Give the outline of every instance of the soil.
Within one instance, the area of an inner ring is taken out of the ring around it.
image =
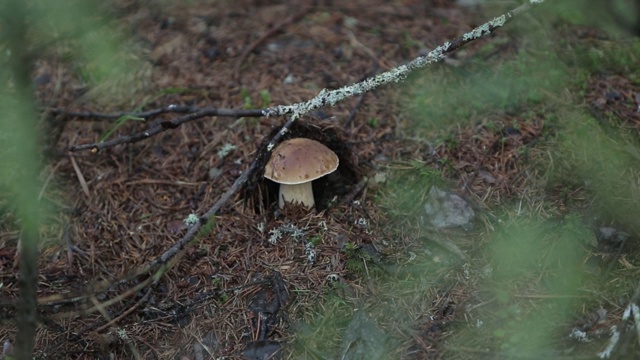
[[[42,201],[51,210],[41,232],[39,289],[40,323],[36,339],[36,355],[53,359],[155,358],[160,359],[261,358],[279,349],[295,338],[298,324],[314,313],[329,289],[339,287],[346,299],[366,298],[381,290],[348,265],[356,250],[374,269],[365,270],[388,272],[414,249],[421,234],[396,238],[387,209],[378,201],[385,176],[416,161],[441,173],[453,190],[473,204],[487,222],[493,221],[490,207],[526,193],[534,176],[526,168],[545,156],[534,145],[549,134],[545,114],[525,117],[518,113],[499,110],[448,132],[447,142],[416,141],[410,123],[417,120],[401,101],[403,84],[389,86],[317,111],[297,122],[284,138],[307,137],[321,141],[340,157],[339,171],[313,183],[317,206],[312,212],[296,206],[277,209],[277,185],[263,178],[264,149],[287,119],[259,117],[203,117],[143,140],[94,151],[68,152],[68,146],[98,142],[101,136],[115,128],[113,120],[100,119],[96,114],[162,108],[171,104],[203,108],[257,109],[306,101],[323,89],[335,89],[404,63],[490,19],[473,6],[464,8],[453,1],[318,1],[249,1],[181,2],[117,0],[103,3],[113,16],[113,25],[127,35],[131,65],[124,77],[91,85],[61,48],[54,48],[38,60],[33,76],[39,104],[47,115]],[[398,358],[441,358],[443,351],[440,344],[464,315],[460,308],[479,302],[472,286],[459,285],[435,290],[428,313],[416,314],[415,331],[405,333],[394,352]],[[0,282],[2,289],[0,339],[10,339],[15,334],[14,307],[19,292],[17,278],[19,225],[8,211],[0,223]],[[639,102],[637,84],[619,75],[594,78],[584,99],[603,112],[627,119],[623,126],[638,129],[639,113],[630,105]],[[203,233],[150,274],[137,273],[182,239],[190,228],[184,220],[191,214],[201,217],[256,160],[257,169],[206,225]],[[519,34],[504,32],[472,44],[437,67],[455,67],[478,54],[489,57],[512,57],[520,43]],[[166,121],[179,116],[168,111],[145,121],[127,121],[110,135],[110,139],[145,130],[151,121]],[[489,55],[480,52],[488,40],[502,43]],[[465,250],[478,248],[470,242],[457,244]],[[71,116],[75,112],[92,112],[93,116]]]

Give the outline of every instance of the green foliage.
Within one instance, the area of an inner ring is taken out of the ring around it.
[[[296,337],[293,343],[293,358],[322,359],[349,358],[347,359],[387,359],[394,358],[391,354],[394,348],[398,345],[391,335],[383,330],[381,326],[369,315],[370,311],[362,308],[363,304],[354,304],[337,293],[345,286],[337,282],[335,289],[329,289],[321,305],[323,310],[305,316],[306,322],[298,324],[294,332]]]
[[[636,37],[634,38],[612,42],[602,42],[601,46],[595,47],[591,44],[581,43],[574,46],[570,61],[582,70],[588,73],[604,73],[621,74],[627,76],[633,81],[640,81],[639,75],[636,70],[638,62],[640,64],[640,38]]]
[[[576,315],[588,306],[599,306],[610,299],[628,298],[636,286],[637,270],[608,274],[603,280],[593,278],[594,266],[584,266],[595,257],[592,253],[597,245],[592,215],[600,221],[609,221],[635,234],[640,234],[637,218],[640,214],[638,179],[640,175],[640,146],[636,133],[630,134],[620,127],[622,119],[610,118],[596,119],[582,110],[585,89],[592,78],[603,73],[620,74],[638,83],[637,65],[640,61],[640,39],[590,39],[586,41],[562,33],[558,21],[598,25],[608,29],[615,27],[606,11],[592,11],[589,1],[558,1],[539,10],[547,16],[536,16],[529,24],[525,19],[508,32],[531,42],[519,44],[517,55],[503,50],[503,58],[488,57],[503,44],[512,44],[514,39],[498,35],[457,68],[435,68],[412,79],[412,98],[408,101],[414,128],[452,148],[460,146],[450,130],[456,126],[463,126],[485,114],[517,114],[519,119],[542,115],[548,134],[530,147],[523,147],[523,152],[544,152],[547,156],[544,171],[527,173],[531,186],[514,196],[525,204],[526,210],[514,212],[509,198],[500,207],[488,210],[493,214],[500,214],[501,221],[492,221],[486,232],[474,240],[482,255],[471,260],[465,273],[465,289],[476,289],[481,299],[474,299],[478,311],[465,311],[464,318],[470,322],[456,327],[447,339],[447,358],[475,358],[464,351],[486,349],[486,358],[554,358],[568,345],[564,343]],[[382,201],[402,234],[422,231],[419,227],[410,227],[421,207],[429,179],[411,171],[397,171],[385,190]],[[409,276],[410,282],[418,282],[415,269],[425,269],[423,274],[439,272],[455,278],[455,270],[434,262],[430,268],[414,264],[402,267],[398,272]],[[563,199],[568,209],[553,209],[552,216],[542,211],[558,205],[547,200],[557,196]],[[562,93],[568,93],[577,102],[557,101]],[[586,192],[586,200],[575,199],[576,188]],[[634,244],[628,256],[636,256],[639,251]],[[598,1],[598,6],[610,4]],[[465,244],[460,238],[455,244]]]
[[[265,108],[269,107],[272,101],[271,99],[270,92],[266,89],[264,89],[259,92],[259,96],[261,101],[256,106],[252,99],[251,92],[245,88],[240,89],[240,95],[243,100],[243,104],[244,109],[248,109]]]
[[[102,7],[96,2],[85,0],[45,0],[27,1],[7,0],[0,3],[0,83],[0,110],[3,114],[0,120],[0,188],[9,190],[7,196],[11,208],[16,209],[15,220],[20,228],[20,297],[17,320],[18,332],[15,337],[16,353],[17,358],[30,358],[34,344],[36,323],[36,298],[38,279],[38,249],[44,239],[39,238],[47,217],[40,196],[44,186],[41,182],[42,136],[38,130],[46,119],[39,119],[31,77],[34,64],[40,58],[50,56],[57,57],[72,63],[79,78],[87,85],[96,87],[108,82],[126,86],[136,60],[122,50],[124,41],[107,18],[96,14],[104,14],[107,9]],[[117,127],[128,119],[120,118]],[[152,276],[161,276],[162,269]]]
[[[351,273],[359,277],[364,277],[368,276],[379,277],[384,276],[385,272],[374,262],[371,256],[351,242],[347,242],[345,246],[344,252],[346,256],[345,269]]]
[[[411,161],[404,169],[393,174],[387,183],[386,193],[382,195],[380,200],[383,207],[387,208],[392,216],[405,219],[409,214],[416,214],[418,210],[423,206],[420,200],[425,198],[432,185],[443,185],[445,181],[438,170],[417,161]]]
[[[558,21],[568,22],[575,25],[587,25],[600,27],[609,33],[615,35],[621,35],[626,33],[622,25],[625,23],[630,24],[638,21],[638,15],[637,2],[632,1],[620,0],[562,0],[560,1],[549,2],[549,6],[542,7],[540,11],[544,17]]]
[[[311,243],[314,247],[322,243],[322,237],[319,235],[315,235],[309,239],[309,243]]]
[[[220,303],[224,304],[225,303],[229,300],[230,296],[225,292],[221,292],[219,296],[219,299]]]
[[[266,89],[262,89],[259,94],[262,101],[260,108],[265,108],[269,107],[272,101],[271,99],[270,92]]]
[[[640,145],[637,139],[598,121],[589,115],[581,112],[566,112],[563,117],[564,130],[558,135],[558,141],[556,146],[553,150],[554,157],[563,161],[558,161],[552,173],[552,180],[557,182],[569,179],[577,186],[584,186],[595,195],[596,203],[599,207],[603,215],[625,225],[630,229],[640,230],[636,220],[640,212],[640,204],[636,201],[639,190],[637,182],[637,178],[640,173]]]
[[[321,303],[322,309],[312,314],[305,314],[305,322],[298,324],[294,332],[297,335],[293,344],[294,353],[301,354],[307,354],[305,358],[316,359],[325,359],[334,358],[329,354],[334,354],[338,351],[340,344],[343,330],[347,328],[349,320],[353,313],[354,309],[353,305],[340,296],[333,290],[329,290]]]
[[[459,327],[455,336],[449,338],[450,356],[460,348],[476,347],[490,350],[491,358],[538,357],[542,355],[555,358],[559,331],[565,337],[568,332],[566,325],[572,318],[572,312],[582,303],[581,290],[587,278],[583,263],[589,245],[595,240],[591,229],[577,216],[567,216],[561,221],[546,220],[538,217],[516,217],[491,235],[485,253],[490,260],[491,275],[480,278],[477,286],[483,300],[477,310],[465,314],[475,321],[474,326]]]
[[[423,74],[412,83],[415,87],[414,101],[411,105],[415,126],[426,131],[431,131],[461,123],[466,123],[473,114],[480,112],[490,112],[496,109],[518,109],[534,106],[545,99],[545,94],[561,88],[567,81],[567,68],[550,51],[536,56],[522,50],[515,58],[496,64],[483,62],[464,68],[438,70],[428,74]]]
[[[77,72],[86,82],[95,86],[105,82],[118,83],[124,88],[131,77],[131,73],[137,66],[139,60],[132,56],[126,47],[127,42],[125,37],[121,34],[107,16],[96,16],[96,14],[108,14],[108,9],[93,1],[77,0],[30,1],[28,20],[32,43],[26,44],[33,53],[37,56],[53,51],[65,56],[77,66]]]

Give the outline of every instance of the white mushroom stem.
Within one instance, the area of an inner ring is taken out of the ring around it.
[[[312,187],[312,183],[313,182],[309,181],[304,183],[294,185],[280,184],[279,193],[279,208],[283,208],[285,202],[292,203],[300,203],[308,209],[312,208],[314,205],[314,199]]]

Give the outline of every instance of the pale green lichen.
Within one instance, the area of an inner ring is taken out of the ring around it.
[[[490,34],[492,30],[498,27],[502,27],[506,23],[507,19],[505,15],[501,15],[500,17],[495,18],[487,23],[486,23],[463,35],[463,40],[466,41],[472,40]]]
[[[186,224],[184,225],[190,226],[194,225],[200,221],[198,215],[194,213],[191,213],[182,221]]]
[[[119,328],[116,331],[117,336],[121,339],[124,340],[129,340],[129,337],[126,331],[126,330]]]
[[[484,35],[488,34],[490,31],[489,23],[486,23],[481,26],[476,28],[470,32],[464,34],[463,36],[463,40],[466,41],[471,40],[482,37]]]
[[[609,340],[609,342],[605,349],[597,354],[598,357],[602,359],[606,359],[610,358],[617,345],[619,340],[620,340],[620,331],[618,330],[616,325],[613,325],[610,329],[611,336]]]
[[[282,237],[284,234],[288,234],[297,242],[303,240],[305,236],[305,228],[300,229],[296,226],[292,224],[284,224],[277,228],[271,229],[269,232],[270,238],[269,236],[268,242],[275,245]]]
[[[371,91],[383,85],[395,82],[396,83],[403,81],[411,71],[420,68],[437,61],[441,60],[451,44],[448,42],[443,45],[438,47],[425,56],[417,58],[410,62],[358,83],[347,86],[331,91],[324,89],[314,98],[306,102],[289,105],[282,105],[263,110],[264,116],[278,116],[286,114],[291,114],[292,119],[297,119],[301,116],[325,105],[329,105],[333,106],[344,99]],[[275,145],[270,143],[266,150],[271,151]]]
[[[217,153],[218,157],[222,159],[223,158],[227,156],[230,152],[236,149],[236,146],[232,144],[228,143],[227,143],[222,146],[222,147]]]
[[[502,15],[498,17],[489,22],[489,23],[493,28],[502,27],[506,23],[507,19],[505,15]]]
[[[310,264],[316,263],[315,262],[317,255],[316,250],[313,248],[315,247],[312,242],[307,242],[304,247],[305,251],[305,255],[307,256],[307,262]]]
[[[337,274],[330,274],[326,276],[326,280],[330,282],[336,282],[340,280],[340,276]]]
[[[275,245],[279,241],[282,236],[282,232],[278,229],[276,229],[274,228],[269,231],[270,236],[268,240],[269,243]]]
[[[449,51],[452,44],[446,41],[444,44],[434,49],[425,56],[419,57],[407,63],[375,76],[358,83],[330,91],[326,89],[321,90],[317,96],[310,100],[305,102],[289,105],[281,105],[269,108],[263,110],[263,115],[267,117],[274,116],[281,116],[290,113],[291,121],[295,121],[302,116],[314,110],[326,105],[334,106],[337,103],[349,97],[362,94],[373,90],[383,85],[400,82],[404,80],[410,72],[426,66],[443,59],[446,53]],[[496,18],[486,23],[463,35],[463,41],[469,41],[487,35],[494,29],[502,26],[506,23],[508,19],[524,11],[529,5],[525,4],[507,14]],[[530,0],[530,4],[540,4],[547,0]],[[268,152],[272,150],[275,144],[270,143],[267,148]]]

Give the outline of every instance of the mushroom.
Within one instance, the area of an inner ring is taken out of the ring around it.
[[[337,155],[324,145],[317,141],[304,138],[293,138],[283,142],[275,148],[265,167],[264,177],[280,184],[278,200],[279,208],[284,208],[284,202],[299,203],[308,209],[314,207],[314,199],[312,187],[312,181],[331,173],[337,169],[339,162]]]

